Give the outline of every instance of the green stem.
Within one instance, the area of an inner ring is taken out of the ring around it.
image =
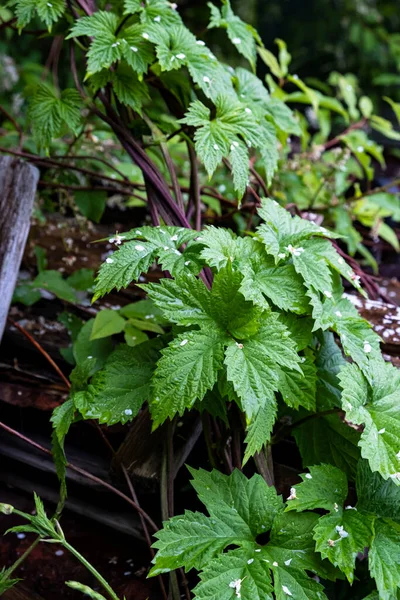
[[[115,593],[107,582],[102,576],[82,555],[72,546],[64,539],[59,541],[64,547],[66,549],[80,561],[86,568],[97,580],[106,591],[109,595],[112,600],[119,600],[118,596]]]
[[[38,544],[40,541],[40,537],[38,537],[28,548],[7,570],[7,575],[8,577],[12,575],[12,574],[24,561]]]

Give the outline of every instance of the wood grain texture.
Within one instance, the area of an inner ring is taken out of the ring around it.
[[[27,163],[9,156],[0,157],[0,340],[1,340],[8,312],[15,286],[30,226],[30,221],[39,173],[37,168]]]

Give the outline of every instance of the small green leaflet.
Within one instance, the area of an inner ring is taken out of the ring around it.
[[[71,303],[76,303],[77,299],[76,292],[67,281],[63,279],[62,275],[59,271],[53,270],[44,270],[39,273],[32,283],[32,287],[38,289],[43,289],[54,294],[56,296],[61,299]]]
[[[63,90],[59,96],[49,85],[42,83],[36,87],[30,99],[29,105],[28,116],[32,124],[32,128],[35,139],[39,147],[43,148],[47,148],[53,139],[60,135],[63,127],[66,127],[76,133],[78,133],[81,121],[80,108],[82,104],[81,99],[77,91],[72,89]]]
[[[271,396],[269,401],[266,402],[264,406],[261,407],[251,421],[247,428],[247,434],[245,440],[246,448],[243,460],[243,466],[247,463],[250,458],[262,450],[262,449],[270,439],[272,430],[276,419],[277,409],[276,399]]]
[[[186,408],[191,408],[197,400],[201,400],[207,391],[212,389],[217,380],[218,371],[223,367],[223,351],[226,340],[225,334],[215,327],[205,327],[199,331],[190,331],[176,336],[169,346],[162,351],[162,356],[158,363],[152,382],[153,392],[150,407],[154,429],[169,417],[173,418],[178,412],[181,416]]]
[[[48,2],[48,0],[10,0],[7,5],[15,6],[15,13],[17,17],[17,25],[20,30],[27,25],[34,17],[36,13],[46,25],[50,32],[53,24],[65,13],[66,4],[65,0],[52,0],[52,2]]]
[[[145,36],[147,28],[139,23],[123,28],[118,33],[118,18],[114,13],[106,11],[97,11],[91,16],[81,18],[74,24],[68,37],[71,38],[86,35],[92,38],[87,56],[88,60],[87,70],[90,76],[110,67],[113,63],[122,59],[140,76],[147,72],[149,66],[155,58],[152,45]],[[126,75],[124,86],[126,93],[133,88],[129,84],[128,76],[129,72],[122,66]],[[122,74],[117,78],[113,78],[119,88],[119,95],[122,95]]]
[[[254,71],[257,56],[256,47],[256,43],[261,41],[255,29],[241,20],[240,18],[233,13],[229,0],[223,0],[223,5],[220,11],[216,6],[211,3],[208,4],[211,10],[211,18],[209,28],[221,27],[226,29],[229,38],[232,43],[237,49],[250,63]]]
[[[267,171],[271,172],[270,158],[267,153],[272,152],[277,143],[276,137],[268,127],[268,123],[264,120],[264,127],[260,127],[260,123],[250,109],[230,96],[221,95],[216,98],[215,103],[216,110],[215,117],[211,118],[211,110],[197,99],[190,106],[182,123],[196,127],[195,137],[196,150],[210,177],[224,158],[234,161],[235,167],[235,188],[241,195],[248,185],[249,162],[248,151],[245,152],[245,145],[259,148],[265,159]],[[274,171],[275,165],[271,165]]]
[[[369,563],[370,573],[375,579],[379,594],[380,600],[390,600],[397,595],[400,585],[400,531],[399,526],[392,522],[377,519],[374,524],[374,536],[369,553]]]
[[[187,572],[192,568],[200,569],[204,566],[221,551],[230,544],[237,544],[240,540],[253,541],[250,529],[246,526],[241,530],[237,531],[234,526],[214,517],[212,519],[199,512],[185,511],[184,515],[175,517],[166,522],[163,528],[154,535],[158,539],[153,545],[158,551],[154,561],[155,566],[151,570],[149,575],[154,576],[183,566]]]
[[[398,406],[400,399],[400,373],[391,363],[385,363],[383,359],[369,362],[368,379],[355,364],[347,364],[342,370],[339,376],[341,386],[343,390],[342,397],[342,403],[343,409],[346,413],[346,420],[357,425],[364,425],[359,444],[362,456],[368,460],[372,471],[378,471],[386,481],[390,477],[395,484],[400,485],[399,458],[400,419]]]
[[[75,406],[86,420],[94,418],[111,426],[116,423],[126,423],[134,418],[138,413],[143,403],[150,398],[150,381],[154,371],[161,346],[160,339],[155,339],[133,347],[121,345],[109,356],[103,369],[95,374],[86,391],[76,392],[72,397]]]
[[[90,340],[93,340],[110,336],[116,334],[121,333],[124,329],[126,323],[125,319],[120,316],[117,311],[109,309],[105,309],[97,313],[93,325]]]
[[[77,365],[85,364],[87,360],[95,359],[92,367],[91,374],[102,367],[112,350],[112,340],[108,338],[102,338],[94,340],[91,340],[91,336],[93,328],[94,319],[90,319],[81,327],[73,345],[73,356]]]
[[[373,526],[373,519],[364,514],[360,513],[354,507],[350,507],[344,510],[341,508],[336,512],[321,517],[314,529],[314,538],[316,542],[316,550],[320,552],[323,558],[328,558],[332,564],[338,567],[346,576],[349,582],[353,584],[354,578],[355,561],[358,553],[363,553],[365,548],[370,546],[373,535],[372,524]]]
[[[292,488],[292,495],[285,511],[296,511],[311,510],[317,508],[323,508],[330,511],[336,511],[339,505],[342,505],[347,495],[347,479],[343,472],[331,465],[324,465],[309,467],[309,473],[301,475],[303,482],[297,485]]]
[[[95,591],[91,588],[78,582],[74,581],[65,581],[66,585],[72,589],[82,592],[85,595],[93,600],[106,600],[104,596]]]
[[[211,324],[212,320],[210,314],[210,293],[202,281],[189,274],[186,275],[182,274],[174,280],[164,278],[157,284],[146,284],[139,286],[147,292],[148,296],[161,311],[168,320],[182,326]]]
[[[237,521],[239,527],[249,527],[253,537],[262,531],[271,529],[276,515],[283,509],[281,496],[277,496],[274,488],[266,486],[265,482],[261,476],[257,474],[248,480],[239,470],[235,469],[229,477],[216,470],[212,471],[189,469],[193,479],[191,483],[196,491],[199,498],[206,506],[208,511],[212,516],[216,515],[227,523]],[[232,512],[232,507],[236,508]]]
[[[101,267],[97,278],[93,302],[110,291],[114,288],[120,289],[127,286],[133,281],[137,281],[142,272],[147,272],[151,264],[158,258],[163,269],[168,270],[175,275],[185,271],[198,270],[193,260],[186,260],[185,253],[189,251],[190,245],[181,252],[178,248],[187,243],[192,239],[197,236],[197,232],[188,229],[175,227],[143,227],[136,230],[109,238],[117,244],[121,246],[118,251],[108,257]],[[140,241],[128,241],[136,238]]]

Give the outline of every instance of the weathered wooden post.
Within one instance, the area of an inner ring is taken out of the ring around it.
[[[39,173],[37,168],[25,162],[10,156],[0,157],[0,341],[2,337],[24,250],[30,226],[30,221]]]

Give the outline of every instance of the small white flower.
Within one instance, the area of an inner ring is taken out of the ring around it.
[[[219,150],[219,145],[218,144],[214,144],[213,148],[216,150]]]
[[[164,251],[168,251],[170,248],[168,246],[164,246]]]
[[[239,145],[240,144],[236,141],[234,141],[233,144],[233,146],[238,147]]]
[[[117,43],[113,43],[111,47],[113,48],[119,46],[120,44],[120,42],[115,42]]]
[[[273,564],[273,566],[278,567],[279,565],[277,561],[274,561]]]
[[[236,342],[236,344],[239,349],[243,349],[243,344],[241,343]]]
[[[174,235],[170,238],[172,242],[173,241],[177,241],[178,239],[178,235],[176,234]]]
[[[236,37],[232,39],[232,43],[236,45],[242,44],[241,43],[241,38],[237,37]]]
[[[337,503],[335,502],[333,507],[335,511],[336,512],[338,512],[339,511],[339,507]]]
[[[210,78],[207,76],[203,76],[203,80],[205,84],[206,83],[210,84],[211,82]]]
[[[135,52],[138,52],[138,48],[134,46],[130,46],[130,48],[133,52],[137,53]]]
[[[325,296],[329,299],[333,298],[332,297],[332,293],[330,291],[326,290],[323,292]]]
[[[293,487],[291,487],[290,490],[290,495],[287,499],[287,501],[293,500],[297,498],[296,491],[297,490]]]
[[[335,315],[339,317],[340,318],[342,317],[342,313],[338,310],[339,311],[335,311]]]
[[[338,263],[340,264],[344,264],[344,262],[343,258],[339,257],[338,259]]]
[[[260,553],[261,551],[261,549],[256,549],[255,552]]]
[[[197,45],[201,46],[205,46],[205,42],[201,40],[197,40],[196,43]]]
[[[364,352],[366,353],[370,353],[372,351],[372,347],[370,343],[366,340],[364,342]]]
[[[287,586],[283,585],[282,586],[282,590],[286,595],[291,596],[292,596],[292,594]]]
[[[188,343],[188,339],[185,339],[181,341],[180,346],[184,346]]]
[[[278,257],[282,259],[286,257],[286,254],[284,253],[280,253],[279,252]]]
[[[362,146],[358,146],[357,148],[357,152],[361,153],[364,152],[364,147]]]
[[[383,428],[379,430],[378,433],[379,435],[380,433],[380,435],[385,433],[386,430],[387,429]]]
[[[147,33],[143,33],[142,36],[144,39],[148,40],[149,38],[149,34]]]
[[[357,511],[357,508],[350,506],[352,505],[347,505],[345,508],[345,510],[353,510]]]
[[[247,561],[247,565],[248,563],[249,565],[253,563],[254,561],[254,559],[250,559]]]
[[[294,74],[293,77],[293,79],[298,80],[299,78],[300,77],[296,74]]]
[[[241,591],[241,585],[243,580],[239,579],[232,581],[229,583],[229,587],[233,589],[235,589],[235,594],[237,598],[240,598],[241,596],[240,589]]]
[[[304,247],[303,249],[302,247],[296,248],[290,244],[285,248],[292,254],[292,255],[297,257],[301,255],[304,251]]]
[[[350,276],[351,280],[352,280],[356,283],[354,284],[359,284],[360,278],[360,276],[355,274],[351,272],[350,271]]]
[[[344,527],[340,525],[337,525],[335,528],[341,539],[348,537],[348,532],[344,530]]]
[[[135,248],[136,250],[140,252],[140,251],[144,251],[146,249],[141,245],[136,245]]]
[[[47,2],[47,6],[51,8],[52,8],[53,5],[49,2]]]
[[[155,17],[154,16],[154,21],[160,23],[161,21],[161,16],[159,15]]]
[[[305,478],[306,478],[310,480],[312,479],[312,475],[310,473],[306,473],[308,474],[305,474]]]
[[[111,243],[113,243],[116,245],[121,245],[123,240],[127,237],[126,236],[122,236],[117,233],[114,238],[109,239],[110,244]]]
[[[231,151],[234,151],[235,149],[234,143],[233,145],[232,143],[230,147]]]
[[[184,266],[188,266],[189,265],[191,261],[189,260],[187,262],[186,260],[184,264],[186,265]]]
[[[176,59],[177,58],[181,60],[184,60],[186,57],[187,56],[183,53],[180,53],[176,55]]]
[[[178,7],[177,3],[170,3],[170,5],[171,9],[176,10]]]
[[[252,114],[252,110],[250,108],[246,107],[245,110],[246,113],[251,114]]]
[[[133,412],[131,409],[125,409],[124,412],[125,415],[130,416],[134,413]]]
[[[292,558],[290,559],[289,559],[285,561],[284,560],[284,564],[287,566],[290,566],[291,562],[292,562]]]
[[[106,260],[107,265],[108,264],[111,264],[115,261],[111,258],[109,256]]]

